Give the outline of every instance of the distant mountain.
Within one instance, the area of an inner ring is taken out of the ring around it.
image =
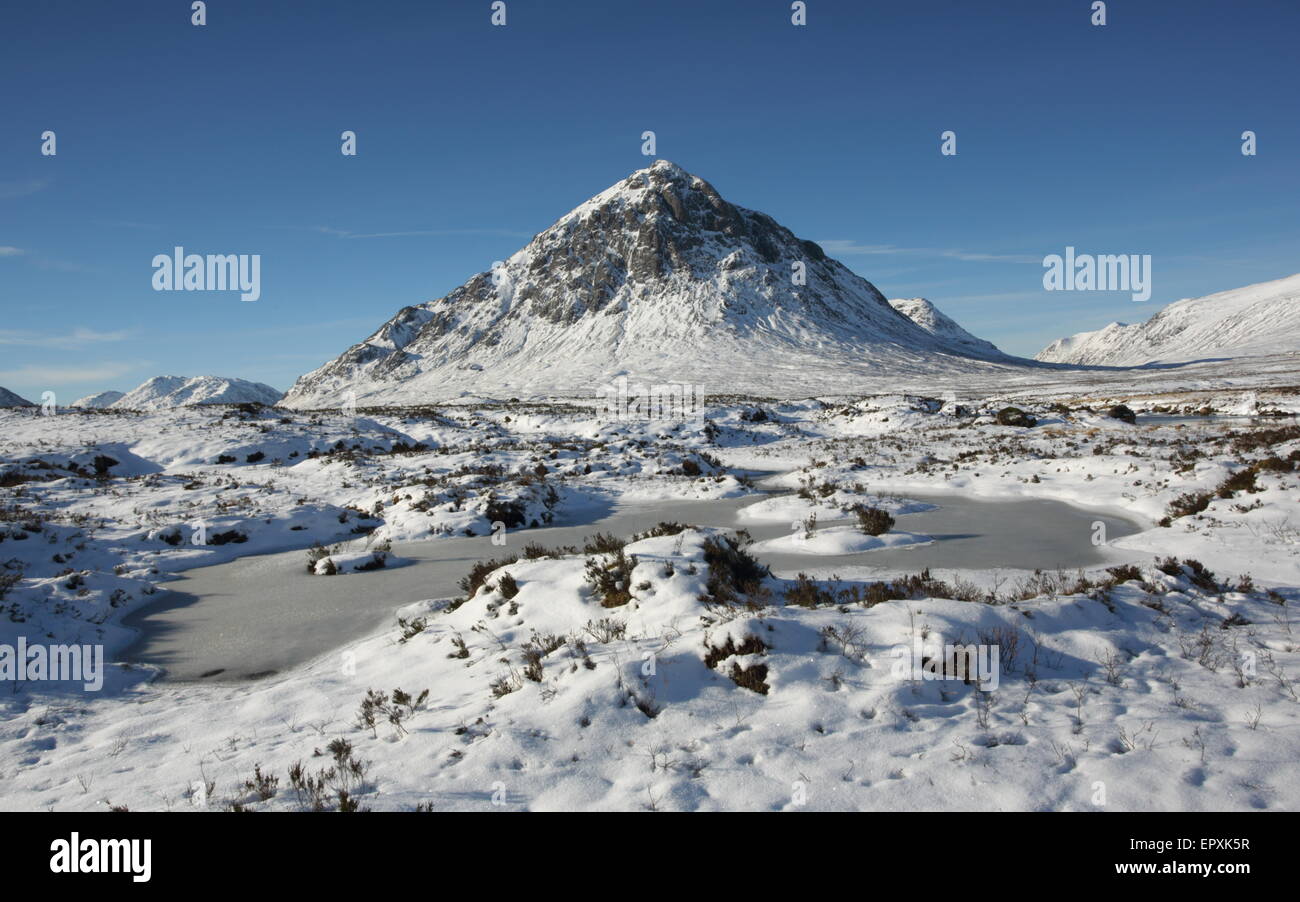
[[[970,355],[992,359],[1005,360],[1007,355],[990,342],[977,338],[940,311],[926,298],[906,299],[891,299],[887,302],[896,310],[906,316],[925,331],[950,347],[962,349]]]
[[[0,407],[31,407],[36,406],[31,402],[12,392],[0,386]]]
[[[115,409],[152,410],[182,406],[209,404],[259,403],[273,406],[281,397],[281,393],[271,386],[239,379],[210,376],[196,377],[160,376],[149,380],[109,405]]]
[[[125,396],[123,392],[111,390],[92,394],[74,401],[70,406],[74,408],[81,408],[100,409],[108,407]]]
[[[706,395],[737,392],[788,395],[857,390],[865,377],[973,373],[1025,365],[976,340],[935,311],[927,328],[894,309],[873,285],[763,214],[727,202],[709,183],[662,159],[578,206],[492,271],[479,273],[443,298],[401,309],[369,337],[296,382],[281,403],[299,408],[343,404],[353,392],[360,404],[410,404],[465,395],[590,394],[620,374],[636,382],[701,384]]]
[[[1096,331],[1082,332],[1054,342],[1036,355],[1035,360],[1057,363],[1115,366],[1133,366],[1161,362],[1178,362],[1219,357],[1259,356],[1300,352],[1300,273],[1286,278],[1172,303],[1144,322],[1130,325],[1116,322]]]

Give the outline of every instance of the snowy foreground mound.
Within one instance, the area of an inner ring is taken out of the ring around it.
[[[11,753],[40,756],[41,776],[20,771],[6,792],[6,806],[99,807],[100,800],[133,808],[190,807],[198,781],[217,805],[259,809],[336,808],[342,800],[377,809],[605,808],[624,809],[1165,809],[1294,807],[1296,786],[1283,776],[1295,756],[1294,644],[1278,621],[1279,606],[1258,594],[1197,587],[1198,574],[1181,566],[1110,576],[1094,587],[1045,580],[1035,598],[999,605],[944,599],[952,587],[920,584],[913,599],[878,601],[831,593],[796,604],[762,597],[754,605],[707,603],[726,565],[709,565],[711,535],[695,530],[629,543],[631,601],[605,609],[585,578],[581,559],[538,557],[491,570],[467,602],[432,601],[399,611],[399,625],[281,680],[237,688],[135,690],[82,711],[22,715]],[[997,688],[927,675],[921,662],[946,642],[995,648]],[[324,776],[324,789],[293,784],[297,767]],[[93,775],[93,796],[81,791],[75,775]],[[268,787],[255,771],[279,780]]]
[[[1300,273],[1289,277],[1170,304],[1142,324],[1113,323],[1097,331],[1083,332],[1054,342],[1034,357],[1042,362],[1107,366],[1133,366],[1203,359],[1291,354],[1300,348]]]
[[[1146,413],[1240,409],[1241,392],[1016,401],[1032,426],[999,425],[1004,399],[969,399],[958,405],[905,396],[711,405],[700,428],[598,420],[589,408],[550,403],[305,415],[248,408],[0,414],[1,640],[103,643],[109,663],[100,691],[27,680],[0,695],[0,807],[12,809],[495,809],[1293,809],[1300,805],[1297,678],[1300,656],[1291,609],[1300,602],[1300,428],[1292,419],[1165,422]],[[275,550],[294,553],[296,578],[361,598],[382,574],[422,572],[396,542],[438,542],[477,535],[458,588],[392,607],[387,622],[310,661],[256,681],[175,683],[121,662],[132,634],[121,618],[160,596],[173,572]],[[1111,562],[1082,571],[891,570],[839,579],[819,566],[821,542],[871,561],[870,541],[899,542],[904,526],[857,538],[845,514],[863,503],[907,521],[909,492],[1070,501],[1126,511],[1147,528],[1103,544]],[[712,525],[665,524],[635,536],[592,535],[561,548],[529,526],[646,499],[748,500],[757,470],[777,473],[740,517],[751,526],[808,522],[810,538],[779,551],[802,556],[800,567],[769,573],[744,535]],[[1300,398],[1281,389],[1254,398],[1272,411],[1296,411]],[[961,674],[944,645],[974,646],[976,673]],[[1138,411],[1136,425],[1111,414],[1119,401]],[[490,543],[494,523],[509,521],[505,546]],[[367,566],[392,544],[395,555],[383,569]]]

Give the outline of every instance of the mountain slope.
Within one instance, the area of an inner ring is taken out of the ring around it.
[[[1091,365],[1134,366],[1158,362],[1176,362],[1217,357],[1243,357],[1290,353],[1300,349],[1300,273],[1286,278],[1172,303],[1141,324],[1112,323],[1100,330],[1083,332],[1055,341],[1036,355],[1035,359],[1044,362]]]
[[[10,391],[0,386],[0,407],[28,407],[35,406],[33,403]]]
[[[154,410],[172,407],[205,404],[259,403],[273,406],[280,398],[282,394],[271,386],[239,379],[210,376],[196,377],[158,376],[145,382],[110,405],[113,409]]]
[[[706,394],[741,392],[785,395],[855,389],[864,376],[966,372],[1015,364],[982,347],[974,357],[969,341],[924,329],[894,309],[872,285],[763,214],[727,203],[709,184],[666,161],[658,161],[575,208],[493,271],[480,273],[441,299],[403,309],[369,337],[295,383],[282,403],[298,407],[341,405],[352,391],[361,404],[408,404],[466,395],[588,394],[619,375],[642,382],[698,384]],[[795,284],[795,263],[805,266],[806,284]]]
[[[1006,355],[991,343],[973,335],[940,311],[926,298],[906,299],[889,299],[888,303],[896,310],[906,316],[921,328],[950,347],[959,349],[973,356],[994,359],[1004,359]]]
[[[99,409],[108,407],[125,396],[123,392],[112,390],[92,394],[74,401],[70,406],[76,408]]]

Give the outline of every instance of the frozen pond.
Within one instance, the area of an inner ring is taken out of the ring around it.
[[[759,555],[777,575],[792,576],[801,570],[811,575],[879,578],[878,573],[916,572],[921,569],[1024,570],[1086,567],[1112,563],[1121,558],[1116,552],[1092,545],[1093,522],[1105,522],[1108,541],[1134,533],[1145,527],[1117,512],[1089,510],[1052,500],[991,500],[907,491],[903,497],[935,505],[931,510],[897,515],[895,529],[929,536],[933,543],[875,550],[850,555],[811,555],[780,552]],[[745,525],[757,540],[791,534],[790,524]],[[847,521],[821,521],[821,527],[851,524]]]
[[[719,500],[640,502],[626,508],[594,513],[582,525],[560,525],[511,533],[508,547],[494,546],[488,536],[393,544],[393,554],[409,563],[383,570],[329,577],[307,575],[305,550],[250,557],[185,572],[156,601],[124,619],[142,635],[120,658],[159,666],[173,680],[236,680],[270,675],[319,656],[346,643],[392,625],[394,610],[413,601],[459,595],[458,582],[476,561],[509,556],[526,543],[582,546],[584,538],[600,531],[626,536],[667,520],[697,525],[747,528],[757,541],[791,534],[790,523],[738,524],[737,512],[767,495]],[[1049,569],[1093,566],[1125,560],[1122,554],[1092,545],[1092,523],[1105,521],[1109,540],[1144,528],[1116,512],[1099,513],[1047,500],[979,500],[959,496],[907,492],[906,497],[937,505],[933,510],[898,515],[895,529],[931,536],[933,543],[842,555],[814,555],[777,552],[758,555],[778,575],[808,574],[860,578],[930,569]]]
[[[1243,415],[1228,415],[1224,414],[1206,415],[1176,414],[1145,414],[1137,414],[1136,426],[1218,426],[1226,428],[1259,427],[1271,428],[1294,424],[1298,418],[1294,415],[1266,417]]]

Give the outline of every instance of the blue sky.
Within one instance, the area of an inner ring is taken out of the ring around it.
[[[640,133],[654,129],[660,155],[709,180],[728,200],[769,213],[800,236],[815,240],[891,297],[925,295],[974,333],[1027,356],[1061,334],[1149,317],[1164,303],[1300,272],[1300,121],[1296,105],[1300,5],[1291,0],[1114,0],[1104,28],[1089,25],[1090,0],[847,2],[808,0],[808,26],[793,28],[786,0],[507,0],[508,26],[491,27],[488,0],[397,2],[210,0],[206,27],[192,27],[188,0],[117,2],[46,0],[4,10],[0,75],[6,94],[0,144],[0,384],[31,399],[53,389],[62,403],[97,389],[129,389],[154,374],[230,375],[285,387],[370,332],[402,306],[437,297],[511,253],[572,207],[642,166]],[[1090,253],[1152,254],[1154,295],[1143,305],[1120,293],[1042,291],[1042,258],[1069,245]],[[194,253],[261,254],[262,299],[245,304],[232,292],[153,292],[151,259],[179,245]],[[339,153],[344,128],[358,132],[358,156]],[[957,156],[939,154],[940,132],[957,132]],[[39,154],[43,130],[56,131],[58,156]],[[1258,133],[1258,156],[1242,156],[1240,134]]]

